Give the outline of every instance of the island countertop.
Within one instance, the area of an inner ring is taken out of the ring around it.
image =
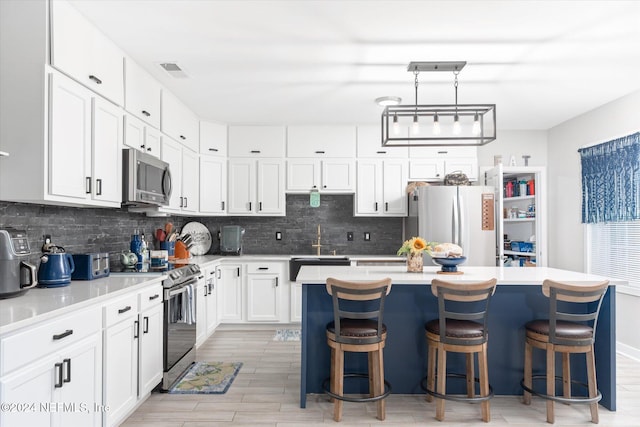
[[[333,277],[349,281],[369,281],[390,277],[393,283],[412,284],[419,285],[430,284],[431,280],[437,278],[441,280],[460,282],[465,282],[485,280],[496,278],[498,284],[521,285],[534,285],[539,286],[546,279],[576,283],[592,283],[610,279],[610,285],[625,285],[625,281],[608,278],[596,275],[545,267],[474,267],[461,265],[457,268],[464,273],[458,275],[448,274],[438,274],[439,266],[425,267],[423,273],[406,273],[406,266],[400,266],[363,266],[359,267],[345,266],[302,266],[296,281],[307,284],[324,284],[327,277]]]

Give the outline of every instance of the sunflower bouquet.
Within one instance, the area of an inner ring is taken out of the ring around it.
[[[425,251],[430,252],[437,243],[438,242],[428,242],[424,239],[420,237],[413,237],[412,239],[406,240],[397,252],[397,255],[410,254],[420,254]]]

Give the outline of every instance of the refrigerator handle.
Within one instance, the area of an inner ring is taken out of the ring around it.
[[[456,244],[464,249],[464,240],[465,230],[463,230],[463,225],[465,224],[465,220],[464,216],[465,208],[463,204],[464,198],[458,194],[458,232],[458,240]]]
[[[458,196],[459,195],[455,194],[452,199],[453,204],[452,209],[452,216],[453,214],[452,223],[452,231],[453,239],[452,243],[458,244],[459,232],[458,226],[459,224],[459,215]]]

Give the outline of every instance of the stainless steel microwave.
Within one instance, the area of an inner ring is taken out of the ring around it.
[[[169,164],[143,152],[138,151],[134,149],[123,149],[123,204],[128,205],[152,205],[157,206],[168,205],[171,196],[172,188],[172,182]]]

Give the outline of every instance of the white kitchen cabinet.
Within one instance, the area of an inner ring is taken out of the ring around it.
[[[381,141],[381,129],[380,125],[366,125],[357,127],[357,158],[378,158],[382,159],[391,158],[395,158],[408,159],[408,147],[383,147]]]
[[[161,117],[161,128],[162,132],[168,135],[195,153],[199,152],[199,122],[195,114],[174,95],[166,90],[162,90]]]
[[[163,333],[164,329],[163,314],[163,303],[162,296],[163,290],[161,284],[157,284],[143,291],[138,294],[139,298],[138,305],[140,311],[139,318],[139,345],[138,370],[139,374],[138,383],[138,399],[145,396],[153,390],[162,380],[163,370]]]
[[[351,158],[312,159],[314,158],[298,159],[287,159],[287,192],[307,192],[314,189],[327,193],[352,193],[355,189],[355,161]]]
[[[357,182],[354,216],[398,216],[403,217],[407,215],[407,199],[406,195],[407,175],[407,165],[405,160],[397,159],[380,160],[376,159],[358,159],[357,164]]]
[[[198,347],[203,343],[214,333],[218,320],[217,295],[217,274],[221,274],[218,269],[219,265],[205,267],[203,280],[200,281],[196,292],[197,297],[196,302],[197,329],[196,336],[196,347]]]
[[[280,322],[282,270],[280,263],[253,263],[247,265],[247,321],[252,322]]]
[[[103,309],[104,323],[104,345],[103,376],[104,404],[110,408],[104,414],[104,425],[108,426],[117,425],[137,403],[138,368],[139,326],[137,304],[137,295],[133,293],[106,304]]]
[[[121,178],[122,113],[120,109],[98,97],[92,95],[90,91],[61,74],[51,72],[49,80],[50,87],[49,158],[49,195],[66,199],[72,203],[88,205],[120,207],[122,190]]]
[[[270,158],[284,158],[285,152],[286,130],[284,126],[229,126],[228,133],[228,152],[230,157]]]
[[[207,336],[206,324],[207,320],[206,305],[206,298],[208,291],[206,284],[204,280],[199,280],[195,287],[196,311],[196,348],[200,346],[206,340]]]
[[[444,179],[445,175],[453,172],[460,171],[467,175],[470,181],[477,181],[478,177],[478,168],[477,151],[476,147],[409,147],[409,180],[440,181]]]
[[[210,122],[200,121],[200,154],[223,157],[227,158],[227,149],[228,129],[226,125]]]
[[[302,284],[300,283],[292,282],[290,289],[290,323],[297,323],[301,322],[302,316]]]
[[[270,158],[253,159],[245,158],[231,158],[228,165],[228,195],[229,205],[227,210],[228,214],[246,215],[283,216],[286,210],[285,201],[284,161],[280,159]]]
[[[161,210],[188,213],[194,213],[198,211],[199,207],[199,197],[200,193],[199,184],[200,180],[199,169],[200,160],[198,154],[184,147],[181,144],[166,136],[161,137],[162,148],[161,159],[169,164],[172,178],[172,192],[168,207],[161,208]]]
[[[356,155],[356,130],[355,126],[336,125],[334,126],[287,126],[287,157],[308,158],[327,157],[346,158],[353,159]]]
[[[128,147],[141,151],[159,158],[161,153],[160,140],[160,132],[144,122],[128,114],[125,117],[124,145]]]
[[[227,191],[227,158],[204,155],[200,155],[199,184],[200,193],[199,198],[200,214],[207,214],[219,216],[226,214]]]
[[[547,242],[546,207],[546,169],[542,167],[504,166],[500,164],[484,173],[485,185],[494,186],[496,193],[497,255],[503,265],[520,266],[521,258],[523,265],[547,267]],[[514,193],[507,197],[506,185],[509,181],[518,183],[522,181],[527,182],[534,181],[534,194],[520,194],[518,189],[513,189]],[[522,242],[533,243],[534,250],[530,252],[518,250],[510,246],[505,248],[505,234],[510,242]]]
[[[120,106],[124,105],[124,56],[123,52],[79,13],[75,8],[65,1],[58,0],[50,2],[51,10],[51,62],[54,67],[68,75],[84,85]]]
[[[156,129],[160,129],[160,104],[162,87],[157,81],[130,58],[125,58],[125,109],[130,113]]]
[[[218,267],[218,296],[218,308],[219,318],[221,323],[231,323],[243,321],[243,312],[242,308],[243,304],[243,282],[242,265],[238,264],[223,264]]]

